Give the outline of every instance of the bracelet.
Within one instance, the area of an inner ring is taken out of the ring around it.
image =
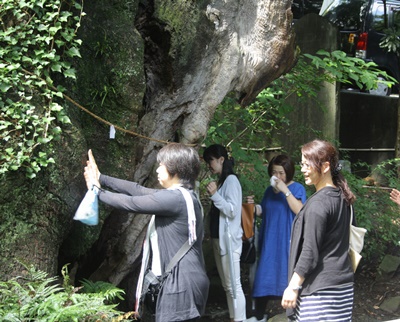
[[[302,286],[301,285],[295,286],[291,287],[291,289],[295,291],[296,290],[301,290],[302,288]]]
[[[286,198],[290,196],[292,194],[290,190],[287,190],[289,191],[285,194]]]

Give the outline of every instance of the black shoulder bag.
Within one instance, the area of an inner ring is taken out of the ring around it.
[[[167,277],[175,266],[189,250],[191,246],[188,241],[182,246],[171,260],[163,274],[157,277],[149,268],[144,277],[144,279],[141,298],[144,303],[151,314],[155,314],[156,310],[157,302],[159,294]]]

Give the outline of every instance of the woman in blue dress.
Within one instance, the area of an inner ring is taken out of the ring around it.
[[[255,316],[246,320],[250,322],[266,321],[265,313],[268,300],[274,298],[282,296],[287,285],[288,275],[288,263],[291,229],[293,220],[302,207],[306,199],[306,192],[304,187],[300,183],[293,181],[295,169],[294,162],[286,155],[281,154],[272,158],[268,166],[268,173],[271,178],[271,185],[266,190],[260,205],[256,205],[256,211],[258,215],[262,214],[262,221],[259,233],[259,260],[255,276],[252,295],[255,300]]]

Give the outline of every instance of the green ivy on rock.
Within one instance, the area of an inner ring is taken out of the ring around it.
[[[24,168],[28,177],[33,178],[40,169],[55,161],[51,156],[51,142],[60,138],[62,124],[71,123],[64,111],[63,87],[56,84],[56,79],[75,79],[75,71],[70,62],[75,57],[80,57],[79,48],[81,41],[75,37],[79,27],[81,18],[84,14],[80,2],[74,1],[69,2],[57,0],[3,0],[0,6],[0,121],[0,137],[2,148],[0,152],[0,176],[9,171]]]

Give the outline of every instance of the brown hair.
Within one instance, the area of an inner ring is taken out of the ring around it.
[[[332,178],[333,183],[343,192],[344,197],[348,204],[352,204],[355,202],[356,198],[352,191],[350,189],[348,185],[347,181],[344,177],[341,172],[341,164],[339,164],[339,157],[337,149],[328,141],[320,140],[316,139],[302,146],[301,151],[304,157],[309,163],[311,167],[315,169],[319,173],[321,173],[322,165],[325,162],[329,162],[330,166],[330,170]]]

